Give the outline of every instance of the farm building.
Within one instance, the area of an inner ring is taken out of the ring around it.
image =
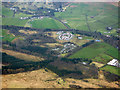
[[[118,67],[120,67],[120,64],[117,59],[114,59],[112,60],[106,64]]]
[[[108,30],[112,30],[112,27],[107,27],[106,29]]]
[[[101,42],[101,40],[94,40],[97,42]]]
[[[76,38],[80,39],[84,39],[82,37],[79,36]]]

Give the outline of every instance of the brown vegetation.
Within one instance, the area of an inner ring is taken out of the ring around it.
[[[29,34],[36,34],[37,32],[38,31],[34,31],[26,30],[28,31],[23,30],[19,30],[20,33]]]
[[[4,52],[9,55],[12,56],[13,56],[20,59],[32,61],[40,61],[45,60],[43,58],[31,55],[30,55],[23,53],[17,52],[15,51],[2,49],[2,52]]]

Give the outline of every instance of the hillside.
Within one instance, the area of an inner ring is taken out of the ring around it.
[[[2,29],[0,35],[0,39],[2,42],[2,51],[0,52],[2,56],[2,63],[0,64],[2,67],[1,72],[2,70],[2,88],[75,88],[120,88],[120,56],[119,58],[120,51],[119,44],[120,37],[119,35],[120,31],[118,27],[120,23],[118,20],[119,18],[118,13],[119,7],[118,9],[117,3],[101,2],[49,2],[51,3],[45,2],[11,2],[7,3],[3,2],[2,5],[2,26],[1,24]]]

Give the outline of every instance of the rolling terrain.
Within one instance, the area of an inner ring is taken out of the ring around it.
[[[2,52],[0,52],[2,55],[2,88],[79,88],[120,88],[120,73],[119,75],[120,67],[115,66],[107,65],[108,62],[116,58],[120,63],[120,59],[119,55],[120,51],[118,43],[120,39],[119,35],[118,37],[119,32],[118,23],[119,25],[118,16],[118,8],[116,4],[106,3],[46,3],[22,3],[16,2],[14,3],[3,3],[2,8],[2,33],[0,34],[0,38],[2,41]]]

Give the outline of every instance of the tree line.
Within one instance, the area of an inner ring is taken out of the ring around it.
[[[27,27],[14,26],[2,25],[3,30],[4,29],[13,30],[10,32],[15,31],[19,29],[23,29],[28,30],[29,29],[30,30],[34,30],[38,31],[42,33],[46,32],[50,31],[48,32],[53,31],[68,31],[78,34],[89,36],[97,39],[101,39],[105,42],[111,45],[116,48],[118,48],[119,52],[120,50],[119,46],[120,44],[119,45],[120,37],[116,37],[112,35],[109,37],[108,37],[104,35],[99,32],[95,32],[97,31],[93,32],[81,30],[71,29],[67,30],[69,29],[39,29]]]

